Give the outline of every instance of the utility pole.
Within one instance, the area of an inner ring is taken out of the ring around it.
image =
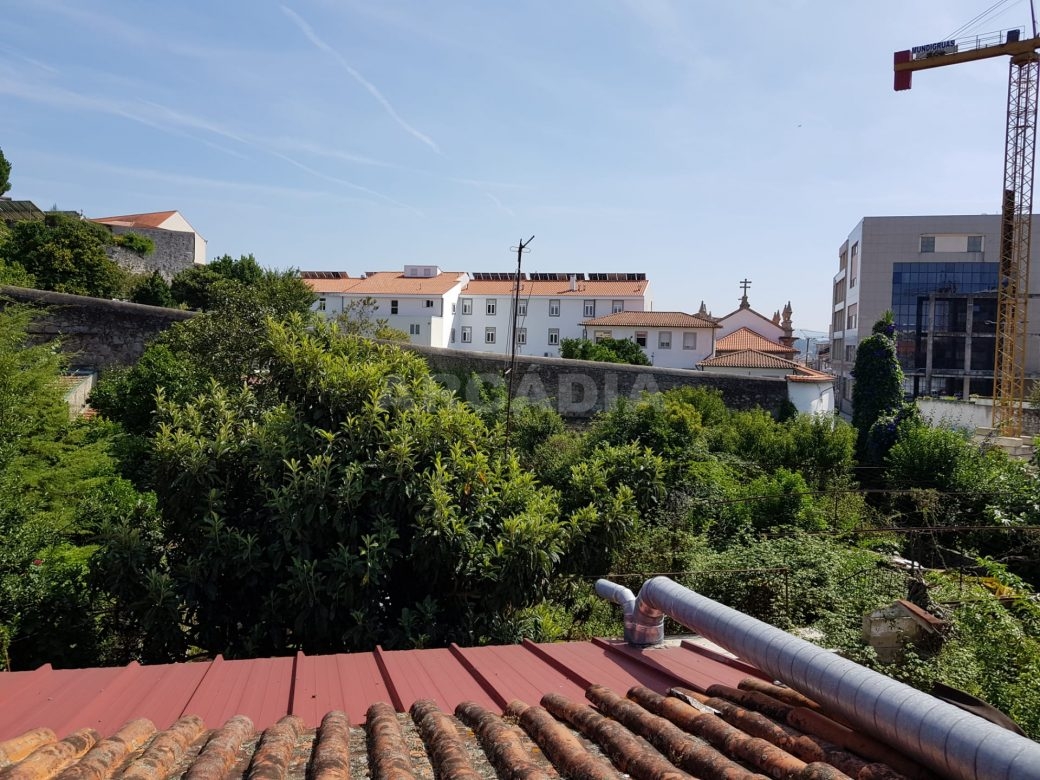
[[[511,410],[514,388],[514,381],[516,361],[518,306],[520,294],[522,256],[533,239],[534,234],[525,242],[521,240],[515,248],[517,253],[517,268],[514,281],[514,290],[512,306],[512,318],[510,360],[508,373],[505,434],[505,446],[508,453],[510,445],[511,421]]]

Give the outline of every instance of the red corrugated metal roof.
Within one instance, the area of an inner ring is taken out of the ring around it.
[[[288,714],[298,715],[309,727],[317,726],[325,712],[343,710],[358,723],[373,702],[388,701],[403,712],[419,699],[432,699],[448,712],[467,699],[499,713],[512,698],[533,702],[552,691],[577,699],[593,681],[623,690],[639,683],[662,693],[675,684],[702,690],[712,683],[734,684],[747,674],[689,648],[637,649],[618,643],[600,641],[436,649],[308,656],[228,661],[219,656],[208,662],[68,670],[54,670],[48,665],[34,671],[0,673],[0,740],[11,738],[31,728],[46,726],[63,736],[85,726],[110,734],[132,717],[147,717],[163,730],[185,714],[199,715],[206,724],[220,724],[236,714],[247,715],[260,730]]]

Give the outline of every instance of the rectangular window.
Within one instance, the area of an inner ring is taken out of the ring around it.
[[[969,235],[967,242],[967,251],[973,253],[981,253],[983,250],[983,236],[979,235]]]
[[[456,312],[457,307],[455,303],[451,303],[451,314],[455,316]]]
[[[461,331],[461,343],[472,343],[472,326],[462,326]]]
[[[697,332],[683,332],[683,350],[691,350],[696,349]]]
[[[635,341],[637,345],[645,349],[647,345],[647,332],[635,332]]]
[[[858,304],[851,304],[847,309],[847,320],[846,329],[854,329],[857,327],[858,313]]]
[[[426,299],[424,303],[424,307],[427,308],[433,308],[435,302],[431,299]]]
[[[557,300],[549,300],[549,316],[554,317],[560,316],[560,300],[556,299]]]
[[[455,343],[456,339],[456,332],[455,328],[451,328],[450,333],[450,337],[449,342],[451,343]]]
[[[935,236],[921,236],[920,241],[920,253],[935,253]]]
[[[493,327],[486,327],[485,330],[485,344],[494,344],[496,341],[496,329]]]
[[[517,313],[519,317],[525,317],[527,314],[527,300],[522,300],[518,302],[517,309]]]
[[[471,298],[461,298],[462,310],[462,315],[471,315],[473,308],[473,302]]]
[[[552,346],[559,345],[560,341],[560,333],[559,329],[548,329],[548,344]]]
[[[671,331],[659,331],[659,338],[658,349],[671,349]]]
[[[595,317],[596,308],[596,304],[595,300],[584,300],[584,317]]]
[[[624,311],[624,302],[621,300],[613,300],[612,303],[612,313],[619,313]]]
[[[394,315],[398,314],[399,307],[398,306],[398,300],[391,300],[390,305],[390,314]]]
[[[518,328],[516,332],[516,343],[519,345],[527,345],[527,332],[526,328]]]
[[[851,250],[851,255],[849,271],[849,289],[855,288],[858,277],[859,246],[858,242],[852,245]]]
[[[595,330],[594,333],[594,340],[597,344],[605,339],[612,339],[612,331],[608,330]]]
[[[845,361],[849,363],[855,362],[856,354],[856,345],[845,345]]]
[[[496,315],[497,309],[497,299],[486,299],[486,313],[488,316],[492,316]]]
[[[420,323],[411,323],[409,326],[409,335],[420,335]]]
[[[323,297],[318,299],[318,311],[326,311],[326,298]]]

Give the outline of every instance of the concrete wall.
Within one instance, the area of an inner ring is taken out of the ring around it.
[[[72,369],[93,371],[115,366],[132,364],[143,354],[146,344],[174,323],[194,316],[193,312],[101,299],[5,286],[0,288],[0,309],[11,301],[45,309],[47,314],[35,320],[29,330],[40,342],[60,337]]]
[[[194,266],[198,248],[195,233],[137,227],[131,228],[116,226],[107,226],[117,235],[132,232],[151,239],[155,245],[155,250],[143,257],[125,248],[114,246],[107,249],[110,257],[122,267],[134,273],[151,273],[157,270],[168,281],[179,272]]]
[[[947,426],[966,430],[972,432],[978,429],[992,429],[992,398],[978,398],[967,401],[926,398],[917,398],[915,401],[922,416],[933,426]],[[1022,430],[1024,436],[1040,436],[1040,408],[1035,408],[1026,402],[1023,409]]]
[[[552,403],[562,416],[579,419],[589,417],[609,407],[620,397],[638,400],[644,392],[656,392],[684,386],[703,387],[719,390],[728,408],[744,410],[761,407],[772,412],[779,410],[787,399],[787,382],[782,378],[714,376],[698,371],[624,365],[531,356],[517,356],[517,376],[514,380],[514,397]],[[487,383],[501,383],[509,362],[508,356],[407,345],[408,349],[424,356],[437,379],[451,389],[461,391],[466,400],[479,401],[477,390],[468,383],[474,373]]]

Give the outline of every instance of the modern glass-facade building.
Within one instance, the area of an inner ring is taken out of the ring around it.
[[[838,408],[844,412],[851,412],[852,372],[859,342],[870,334],[874,322],[889,308],[894,312],[898,334],[897,351],[906,378],[905,387],[908,396],[935,395],[959,397],[992,396],[1000,219],[998,215],[871,217],[863,218],[839,248],[839,269],[832,282],[831,367],[837,378]],[[1034,214],[1032,251],[1026,375],[1028,380],[1040,377],[1040,260],[1040,221]]]
[[[898,262],[893,264],[891,308],[895,316],[897,331],[897,351],[907,382],[907,389],[913,396],[924,395],[959,396],[964,394],[967,379],[967,394],[992,395],[992,374],[994,362],[997,276],[998,264],[993,262]]]

